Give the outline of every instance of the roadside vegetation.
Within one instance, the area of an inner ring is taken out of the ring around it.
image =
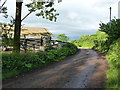
[[[120,68],[120,38],[117,40],[111,45],[109,50],[107,54],[108,64],[109,62],[109,68],[110,68],[107,72],[107,80],[108,78],[107,82],[106,87],[111,88],[115,88],[119,87],[120,89],[120,82],[119,84],[120,80],[119,76],[120,74],[120,70],[119,72]]]
[[[107,72],[107,80],[105,86],[107,88],[120,88],[120,79],[118,77],[120,74],[120,70],[119,72],[120,66],[120,20],[118,19],[113,19],[112,21],[106,24],[102,23],[100,25],[100,29],[95,33],[97,34],[89,35],[82,35],[79,40],[74,40],[70,42],[74,44],[78,47],[82,47],[85,48],[94,49],[106,54],[106,57],[108,61],[109,66],[109,70]]]
[[[6,53],[2,53],[2,68],[3,66],[2,71],[3,71],[2,74],[2,79],[4,80],[9,78],[14,77],[17,75],[24,73],[22,72],[27,72],[33,70],[44,66],[47,65],[52,62],[56,62],[62,60],[68,56],[73,54],[77,52],[77,48],[74,44],[68,43],[67,42],[64,46],[59,49],[49,50],[45,52],[40,52],[29,54],[31,53],[18,53],[20,54],[16,53],[17,54],[13,53],[10,54]]]

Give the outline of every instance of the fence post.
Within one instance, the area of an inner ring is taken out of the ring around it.
[[[25,54],[27,51],[27,42],[26,35],[24,35],[24,46]]]

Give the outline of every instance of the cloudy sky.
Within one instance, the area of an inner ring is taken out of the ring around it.
[[[55,35],[63,33],[70,37],[71,39],[72,40],[77,39],[81,36],[79,35],[88,34],[93,34],[98,30],[100,21],[104,22],[105,23],[109,22],[109,8],[112,7],[112,18],[116,17],[117,19],[118,17],[118,1],[120,1],[120,0],[62,0],[62,2],[61,3],[57,3],[56,2],[55,7],[57,11],[60,15],[58,17],[57,22],[53,22],[43,19],[40,17],[36,17],[34,12],[33,14],[32,14],[24,20],[22,24],[26,25],[24,26],[37,27],[42,27],[47,28]],[[8,0],[6,6],[8,6],[8,13],[9,15],[14,17],[15,11],[15,1],[17,0]],[[22,16],[26,15],[27,13],[27,9],[24,5],[30,1],[28,0],[24,0],[22,11]],[[1,14],[0,17],[0,22],[9,22],[10,16],[8,19],[4,19]],[[5,0],[1,0],[3,1]]]

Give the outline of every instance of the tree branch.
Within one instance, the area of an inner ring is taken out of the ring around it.
[[[3,1],[5,2],[0,6],[0,12],[1,10],[7,1],[8,0]],[[0,1],[1,1],[2,0],[0,0]]]
[[[30,12],[26,15],[25,16],[21,21],[21,22],[32,13],[33,12]]]
[[[21,22],[28,17],[31,13],[36,11],[37,10],[32,10],[34,11],[30,11],[27,15],[26,13],[25,18],[24,16],[22,20],[21,21]]]

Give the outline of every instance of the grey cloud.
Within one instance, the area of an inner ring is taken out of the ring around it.
[[[57,12],[60,13],[60,16],[58,16],[57,22],[52,22],[48,20],[43,19],[43,18],[35,16],[35,13],[32,14],[24,20],[22,24],[25,24],[25,26],[39,27],[43,27],[47,28],[51,31],[53,31],[53,34],[65,33],[66,35],[71,36],[72,40],[73,40],[75,36],[75,38],[79,38],[80,35],[87,34],[91,34],[95,33],[98,29],[98,24],[99,26],[100,21],[105,21],[109,20],[109,14],[108,16],[109,10],[106,6],[106,1],[100,0],[100,2],[90,7],[84,4],[83,5],[76,2],[76,5],[71,4],[73,3],[67,4],[62,4],[62,5],[57,7]],[[73,20],[69,18],[69,14],[72,12],[79,14],[77,15],[79,16],[74,19]],[[27,10],[28,9],[23,9],[23,17],[26,14]],[[5,22],[8,20],[1,19],[1,21],[5,21]],[[116,3],[112,3],[111,5],[115,4]],[[112,0],[113,2],[115,1],[113,0]],[[11,12],[12,14],[12,11]]]
[[[107,6],[109,6],[109,7],[113,5],[114,4],[118,3],[120,1],[118,0],[107,0],[109,1],[103,0],[101,0],[93,5],[96,7],[100,7],[103,8]]]

